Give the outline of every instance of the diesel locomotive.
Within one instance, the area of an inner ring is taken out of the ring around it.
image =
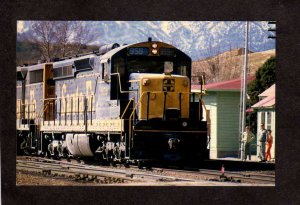
[[[22,154],[61,157],[94,157],[100,160],[109,161],[144,161],[148,160],[163,161],[198,161],[209,158],[209,151],[207,147],[207,123],[203,118],[205,107],[201,98],[202,92],[196,93],[191,93],[191,58],[183,52],[173,46],[163,42],[152,41],[149,37],[148,41],[129,45],[114,44],[101,46],[99,50],[94,52],[37,64],[17,67],[17,98],[16,107],[17,153]]]

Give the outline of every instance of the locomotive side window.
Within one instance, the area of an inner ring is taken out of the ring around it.
[[[52,69],[54,70],[53,75],[54,78],[64,77],[68,77],[73,76],[72,67],[72,65],[67,65],[69,66],[64,66]]]
[[[104,79],[105,72],[105,68],[104,63],[101,64],[102,70],[102,79]]]
[[[77,73],[79,71],[89,70],[93,69],[92,65],[90,64],[94,62],[93,59],[91,63],[90,61],[90,58],[84,58],[86,59],[75,60],[74,63]]]
[[[180,66],[179,68],[180,74],[186,76],[187,74],[187,68],[184,64],[184,66]]]
[[[53,76],[54,74],[54,78],[59,77],[63,76],[62,75],[62,69],[60,66],[59,68],[55,68],[54,71]]]
[[[32,71],[29,73],[30,77],[30,82],[29,82],[30,84],[34,83],[43,82],[43,70],[34,70],[36,71]]]
[[[125,72],[125,65],[124,58],[120,57],[120,58],[115,59],[114,66],[114,70],[112,71],[119,73],[120,73],[121,77]]]
[[[66,76],[72,75],[72,65],[68,65],[70,66],[64,66],[63,69],[63,75]]]

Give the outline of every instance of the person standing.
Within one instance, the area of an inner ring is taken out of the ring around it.
[[[242,135],[242,140],[244,147],[243,146],[244,150],[243,161],[246,161],[247,157],[248,156],[249,156],[249,160],[251,160],[251,143],[255,137],[253,133],[250,130],[249,126],[247,126],[245,127],[245,131]]]
[[[273,137],[271,133],[273,132],[269,129],[267,131],[267,139],[266,143],[267,141],[266,147],[266,151],[267,149],[266,154],[266,159],[267,161],[271,161],[271,150],[273,142]]]
[[[260,134],[259,138],[260,146],[260,154],[261,162],[265,162],[266,161],[265,157],[266,151],[265,153],[266,143],[266,138],[267,132],[265,128],[264,129],[264,125],[262,122],[260,129],[259,136]]]

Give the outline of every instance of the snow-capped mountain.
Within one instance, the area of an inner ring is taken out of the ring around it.
[[[193,60],[196,60],[211,56],[230,49],[244,47],[245,22],[239,21],[86,21],[86,25],[90,26],[92,33],[99,37],[91,44],[103,44],[112,43],[127,44],[136,43],[142,41],[147,41],[148,37],[152,37],[153,40],[163,41],[172,44],[185,52],[192,57]],[[267,37],[271,34],[268,30],[269,26],[267,21],[252,21],[250,24],[250,45],[249,49],[256,52],[275,48],[275,40]]]
[[[234,48],[243,47],[244,45],[245,22],[231,21],[121,21],[111,22],[103,21],[101,22],[90,22],[93,32],[100,37],[95,43],[99,44],[117,42],[120,44],[126,44],[135,43],[141,41],[146,41],[148,37],[152,37],[153,40],[164,41],[176,46],[191,56],[194,60],[203,58]],[[268,21],[262,22],[250,22],[250,50],[257,52],[275,48],[275,39],[269,39],[270,32],[268,32]]]

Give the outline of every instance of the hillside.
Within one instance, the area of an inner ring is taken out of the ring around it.
[[[194,77],[198,73],[205,72],[206,79],[206,83],[210,83],[239,78],[241,75],[244,57],[243,53],[243,49],[235,49],[233,50],[224,52],[216,56],[193,62],[192,65],[192,70]],[[248,72],[251,74],[255,74],[259,67],[270,57],[275,55],[275,49],[259,52],[249,52],[249,56],[248,60],[249,64],[249,68]],[[194,84],[196,83],[193,78]]]

